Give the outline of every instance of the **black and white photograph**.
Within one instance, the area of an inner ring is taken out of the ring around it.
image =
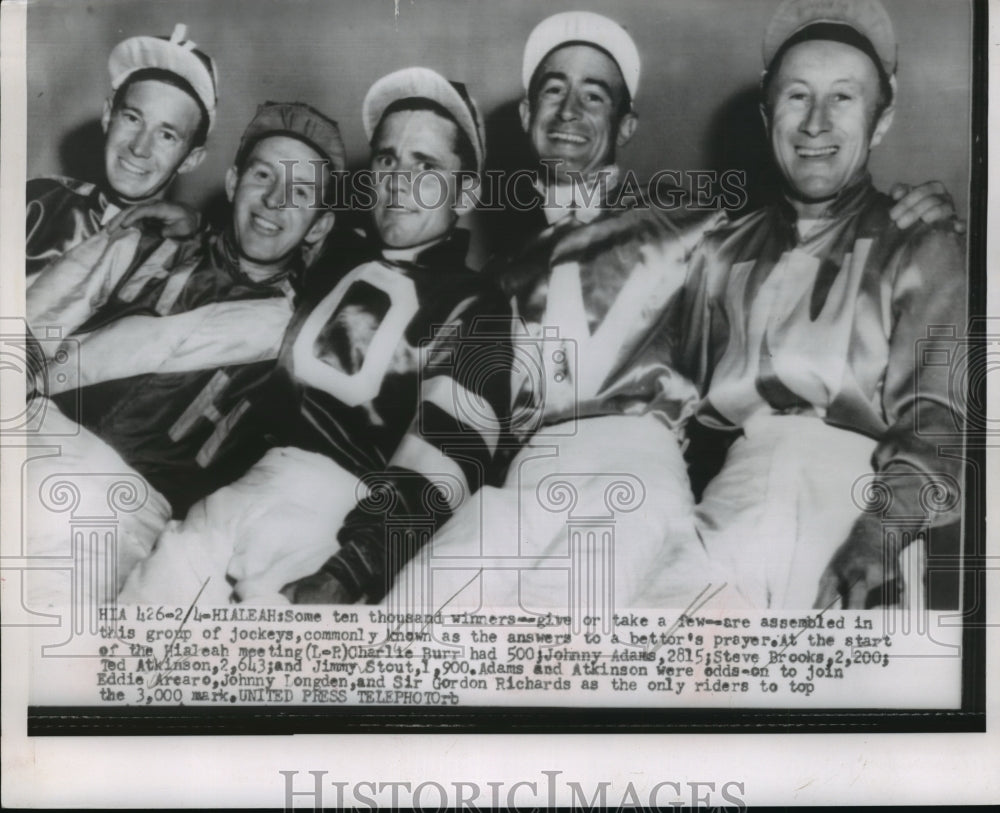
[[[63,760],[135,759],[128,742],[149,742],[168,790],[143,804],[367,807],[682,806],[996,799],[995,744],[965,753],[987,727],[987,637],[995,641],[996,539],[987,524],[1000,323],[988,301],[987,95],[996,8],[978,0],[86,0],[26,0],[2,5],[2,295],[0,446],[5,763],[18,769],[3,802],[37,806],[134,802],[141,775],[104,784],[77,763],[78,796],[31,782],[25,754]],[[941,752],[978,779],[933,785],[919,767]],[[903,797],[885,797],[890,746],[913,756]],[[202,750],[215,766],[200,789],[167,780]],[[664,770],[684,734],[699,745]],[[461,738],[475,738],[494,759],[467,754]],[[787,771],[760,771],[768,751]],[[246,777],[232,789],[224,764]],[[822,756],[836,741],[842,765]]]

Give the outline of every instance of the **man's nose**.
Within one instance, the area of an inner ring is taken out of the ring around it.
[[[264,205],[269,209],[277,209],[281,207],[284,202],[284,190],[282,182],[279,178],[273,178],[269,185],[264,191],[263,198]]]
[[[830,125],[827,105],[821,101],[814,101],[810,105],[806,115],[801,123],[800,130],[810,136],[816,136],[830,129]]]
[[[407,194],[410,192],[412,179],[412,170],[400,168],[387,173],[386,188],[390,196],[390,205],[394,205],[398,200],[398,196],[401,192]]]
[[[151,155],[153,134],[145,128],[141,128],[134,136],[129,145],[130,151],[138,157],[148,157]]]
[[[579,115],[579,111],[580,107],[578,94],[569,91],[562,100],[558,110],[558,115],[561,120],[567,121],[576,119]]]

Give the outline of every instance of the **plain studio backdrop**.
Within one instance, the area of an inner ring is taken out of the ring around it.
[[[218,118],[203,165],[173,186],[173,198],[200,207],[219,202],[224,174],[243,130],[260,101],[305,101],[339,121],[352,168],[365,162],[367,149],[360,119],[361,101],[370,84],[385,73],[410,65],[423,65],[467,84],[487,120],[488,167],[511,169],[528,161],[515,107],[521,96],[521,58],[525,40],[536,23],[549,14],[570,9],[590,9],[617,19],[634,37],[643,60],[637,107],[641,125],[632,143],[619,154],[619,164],[644,180],[659,170],[747,170],[753,194],[767,178],[767,151],[757,106],[762,34],[779,0],[545,0],[153,0],[30,0],[27,28],[28,177],[56,173],[95,181],[100,171],[100,111],[109,90],[107,55],[119,40],[138,34],[170,34],[176,22],[187,23],[188,36],[215,59],[219,76]],[[971,4],[962,0],[885,0],[900,43],[896,124],[870,162],[876,185],[886,190],[895,182],[942,181],[954,196],[959,214],[967,217],[971,100]],[[480,234],[472,260],[477,265],[491,244]]]

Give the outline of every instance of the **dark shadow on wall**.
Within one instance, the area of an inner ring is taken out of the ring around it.
[[[711,117],[707,130],[707,154],[711,169],[720,173],[729,170],[739,170],[746,173],[747,204],[730,212],[735,215],[751,211],[774,200],[780,191],[779,176],[773,161],[759,107],[760,93],[756,85],[748,85],[729,97]]]
[[[104,176],[103,160],[104,144],[104,134],[101,128],[100,120],[95,118],[71,130],[62,140],[59,147],[60,171],[64,176],[95,183],[101,182]]]
[[[203,216],[203,222],[219,230],[224,229],[228,223],[231,209],[224,189],[220,188],[215,191],[208,197],[202,210]]]
[[[518,108],[520,98],[499,105],[485,117],[486,142],[488,146],[481,197],[482,202],[477,215],[477,227],[481,234],[479,250],[486,256],[491,256],[510,248],[512,242],[519,242],[518,237],[537,230],[540,213],[536,207],[526,211],[524,206],[518,206],[516,201],[534,202],[530,179],[522,177],[513,185],[508,182],[518,171],[533,170],[537,162],[521,124]]]

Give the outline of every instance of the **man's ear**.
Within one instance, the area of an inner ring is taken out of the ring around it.
[[[618,147],[623,147],[629,143],[633,136],[638,125],[638,116],[634,113],[630,111],[622,117],[619,123],[617,132],[616,143]]]
[[[890,105],[881,114],[873,132],[870,142],[869,149],[873,148],[879,145],[891,127],[894,119],[895,110],[894,106]]]
[[[234,201],[235,193],[238,181],[238,173],[235,166],[230,166],[227,170],[225,178],[225,190],[227,199],[231,203]]]
[[[889,78],[892,94],[892,99],[887,107],[882,111],[873,131],[872,136],[870,140],[869,149],[879,145],[891,127],[894,120],[895,110],[894,104],[897,94],[897,83],[895,75]]]
[[[110,98],[105,100],[100,121],[101,121],[101,127],[104,134],[107,134],[110,122],[112,111],[112,102]]]
[[[531,114],[531,108],[530,103],[527,97],[524,97],[520,102],[518,108],[522,127],[525,133],[530,132]]]
[[[326,211],[318,217],[312,226],[303,238],[303,242],[309,245],[315,245],[324,239],[329,233],[333,226],[335,221],[335,217],[334,213],[330,211]]]
[[[206,156],[206,150],[204,146],[200,146],[192,149],[178,167],[175,174],[184,174],[192,171],[200,165]]]

